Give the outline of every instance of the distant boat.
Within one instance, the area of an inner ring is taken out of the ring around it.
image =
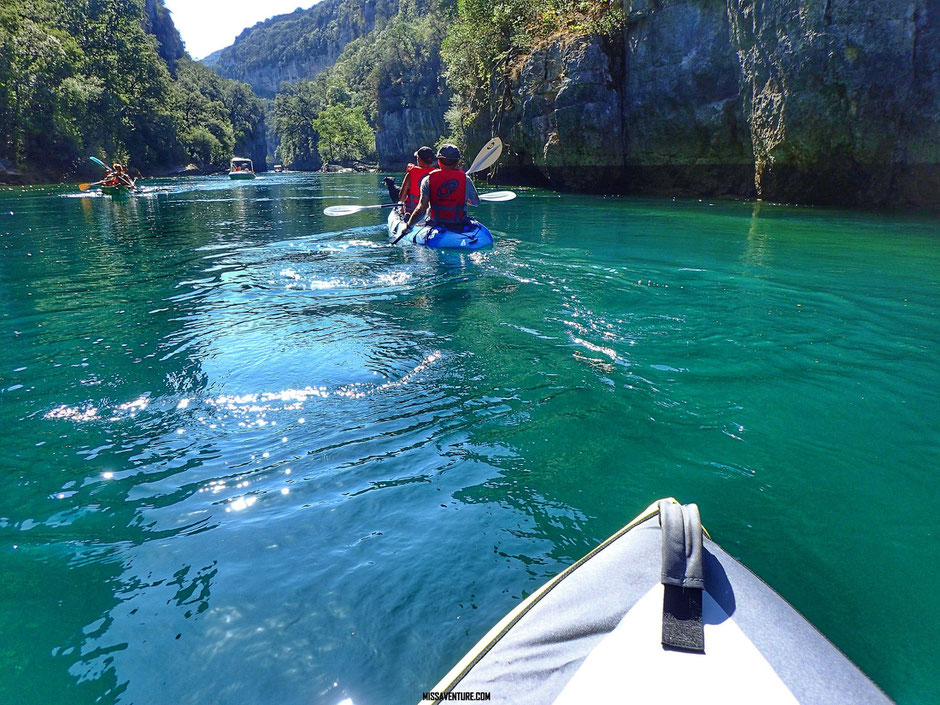
[[[253,164],[251,160],[246,158],[236,158],[231,159],[229,175],[231,179],[252,179],[256,176],[253,169]]]
[[[279,173],[283,173],[284,169],[283,165],[279,164],[275,164],[273,167],[274,172]]]

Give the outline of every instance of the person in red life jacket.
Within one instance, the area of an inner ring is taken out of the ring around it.
[[[389,190],[390,197],[393,201],[402,203],[406,214],[410,214],[417,207],[420,197],[420,184],[424,177],[435,169],[434,162],[434,152],[430,147],[424,146],[415,152],[417,163],[408,163],[401,187],[396,187],[393,177],[387,177],[383,180]]]
[[[467,222],[466,205],[479,205],[479,197],[471,180],[458,166],[460,159],[460,150],[455,146],[448,143],[440,147],[437,155],[439,167],[421,180],[419,203],[409,217],[402,234],[407,233],[424,215],[430,208],[429,224],[450,228],[461,228]]]
[[[134,181],[130,176],[123,165],[119,163],[114,163],[102,185],[111,187],[122,186],[129,188],[134,188]]]

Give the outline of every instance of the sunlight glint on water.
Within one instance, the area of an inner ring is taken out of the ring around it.
[[[384,705],[414,702],[513,605],[662,495],[699,503],[710,534],[791,601],[901,704],[940,698],[933,672],[938,610],[920,599],[938,578],[935,472],[940,460],[936,296],[940,275],[936,220],[756,204],[588,197],[521,189],[518,200],[477,210],[498,239],[495,249],[467,255],[391,247],[376,211],[335,219],[320,215],[330,203],[380,203],[384,192],[378,175],[280,175],[237,183],[214,177],[152,182],[133,199],[77,197],[72,188],[0,190],[0,340],[0,425],[5,428],[0,519],[0,650],[0,702],[89,703],[210,702]]]

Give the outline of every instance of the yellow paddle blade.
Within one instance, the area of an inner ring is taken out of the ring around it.
[[[80,191],[85,191],[89,189],[92,185],[93,184],[87,183],[79,183],[78,187]]]

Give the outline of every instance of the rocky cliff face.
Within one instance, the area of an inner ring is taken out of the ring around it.
[[[659,191],[673,190],[726,195],[750,195],[753,191],[753,158],[738,78],[738,59],[730,37],[727,8],[724,2],[685,2],[663,3],[648,0],[626,3],[625,60],[621,89],[624,102],[626,177],[631,189]]]
[[[622,97],[617,85],[618,68],[598,38],[560,37],[534,53],[517,69],[512,87],[501,96],[497,112],[497,133],[508,131],[510,149],[509,168],[520,175],[529,159],[549,181],[594,190],[610,190],[606,183],[622,181],[625,149]]]
[[[557,36],[524,59],[505,90],[493,94],[495,132],[511,143],[510,173],[534,171],[557,186],[598,190],[636,190],[753,196],[780,201],[870,206],[914,204],[935,207],[940,199],[940,99],[936,20],[930,20],[928,0],[625,0],[626,27],[621,41]]]
[[[727,3],[731,36],[739,58],[738,78],[755,158],[756,190],[766,199],[843,203],[847,194],[857,203],[922,202],[921,187],[933,179],[933,199],[938,198],[937,163],[940,159],[940,134],[938,130],[938,47],[935,21],[929,24],[927,0],[869,0],[863,3],[846,0],[790,1],[736,0]]]
[[[387,171],[400,171],[407,163],[415,161],[414,152],[423,145],[435,146],[447,130],[444,118],[446,106],[434,105],[422,107],[403,107],[391,105],[382,110],[381,105],[377,120],[380,128],[376,133],[376,149],[379,159],[379,169]]]
[[[396,14],[398,10],[398,0],[323,0],[312,8],[272,18],[243,31],[232,45],[208,57],[205,63],[222,76],[247,83],[262,97],[273,98],[281,83],[309,79],[332,65],[349,42],[364,36]]]
[[[175,75],[176,63],[185,55],[185,48],[180,35],[171,17],[162,0],[146,0],[145,5],[146,20],[145,29],[156,37],[159,43],[158,51],[160,56],[166,63],[171,73]]]
[[[452,93],[447,89],[443,76],[444,69],[440,56],[440,43],[443,33],[436,33],[429,38],[420,40],[420,50],[405,51],[409,59],[387,65],[386,72],[378,77],[376,148],[380,169],[399,172],[407,163],[415,161],[414,152],[422,145],[436,146],[448,131],[444,116],[450,104]],[[416,32],[415,23],[406,23],[406,31]],[[399,24],[388,27],[393,34],[399,31]]]
[[[266,123],[263,117],[252,130],[236,143],[234,150],[235,156],[246,156],[252,160],[256,172],[262,172],[267,171],[267,154],[268,152]]]

